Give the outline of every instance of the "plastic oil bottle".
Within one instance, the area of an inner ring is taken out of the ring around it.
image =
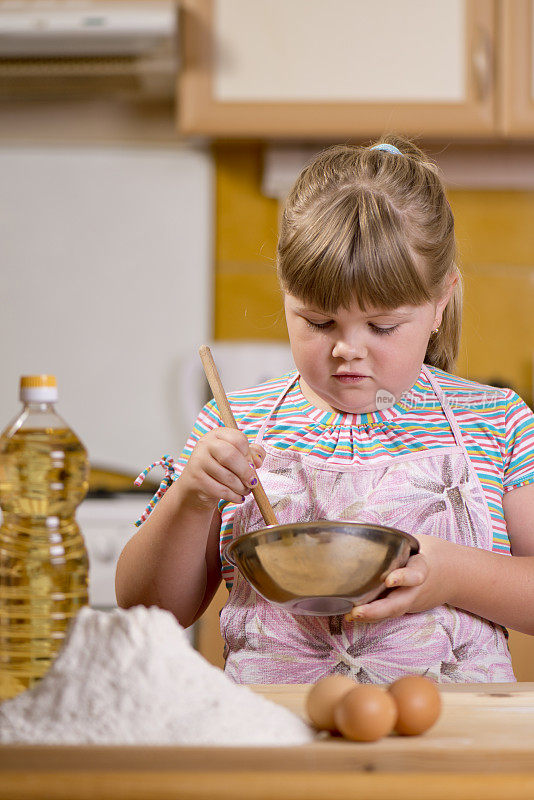
[[[20,398],[23,404],[22,411],[0,436],[0,504],[2,511],[2,524],[0,530],[0,700],[7,699],[32,686],[46,673],[62,644],[68,625],[80,608],[88,602],[88,560],[86,548],[75,518],[75,510],[87,492],[89,466],[86,448],[54,409],[58,396],[55,376],[49,375],[21,377]]]

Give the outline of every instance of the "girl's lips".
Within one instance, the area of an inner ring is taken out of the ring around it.
[[[334,374],[334,378],[343,383],[350,383],[359,382],[363,380],[369,376],[353,373],[342,373],[340,374]]]

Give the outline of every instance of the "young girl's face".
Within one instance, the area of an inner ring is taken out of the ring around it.
[[[364,313],[355,301],[348,309],[340,308],[333,314],[329,314],[286,293],[285,306],[287,323],[294,361],[301,375],[301,390],[309,401],[325,410],[337,410],[352,413],[365,413],[377,410],[377,392],[389,393],[398,401],[403,392],[411,388],[419,376],[431,333],[440,323],[442,313],[450,295],[440,301],[417,306],[403,306],[393,310],[379,309],[367,309]]]

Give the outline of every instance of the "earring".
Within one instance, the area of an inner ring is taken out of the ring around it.
[[[437,334],[439,330],[439,326],[437,327],[435,328],[437,329],[433,329],[432,332],[433,334]]]

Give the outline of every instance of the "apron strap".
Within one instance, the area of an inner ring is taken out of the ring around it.
[[[428,379],[440,403],[451,428],[456,444],[462,449],[467,459],[468,463],[472,463],[466,448],[458,422],[455,417],[449,402],[442,389],[436,376],[432,375],[431,371],[423,363],[422,370]]]
[[[254,443],[261,445],[265,432],[267,426],[273,414],[279,407],[287,394],[299,378],[300,377],[298,371],[292,374],[280,393],[275,399],[271,408],[267,416],[261,426],[255,438]]]

